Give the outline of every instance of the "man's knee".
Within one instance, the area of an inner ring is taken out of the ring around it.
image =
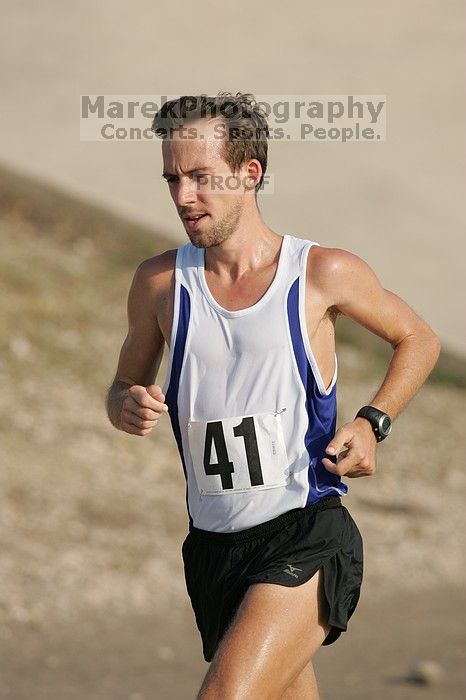
[[[319,694],[317,682],[312,661],[311,659],[298,675],[287,687],[281,696],[281,700],[319,700]]]

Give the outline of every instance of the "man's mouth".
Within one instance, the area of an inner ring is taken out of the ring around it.
[[[186,219],[192,220],[200,218],[200,217],[205,215],[205,213],[199,213],[195,214],[189,214],[184,216],[183,218]]]
[[[188,215],[184,217],[184,220],[190,230],[194,230],[199,226],[201,221],[209,215],[206,214],[198,214],[194,215]]]

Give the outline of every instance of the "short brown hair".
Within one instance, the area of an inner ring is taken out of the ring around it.
[[[248,160],[257,158],[262,168],[262,177],[255,187],[256,196],[262,185],[267,166],[268,139],[269,133],[266,114],[261,106],[257,102],[253,94],[239,92],[234,95],[228,92],[221,92],[212,97],[204,94],[195,96],[184,95],[176,99],[165,102],[154,117],[151,129],[158,137],[165,139],[175,130],[188,122],[206,119],[220,118],[225,126],[227,137],[224,141],[223,157],[234,173]]]

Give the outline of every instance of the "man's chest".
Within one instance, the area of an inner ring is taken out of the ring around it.
[[[206,275],[206,279],[210,292],[217,303],[224,309],[228,311],[235,311],[248,308],[258,303],[267,291],[271,282],[271,278],[263,277],[259,279],[251,279],[245,278],[232,285],[223,285],[217,280]],[[315,345],[318,354],[329,352],[333,357],[334,347],[334,320],[317,290],[311,284],[307,283],[306,291],[305,314],[306,325],[309,341]],[[169,347],[171,338],[174,310],[174,275],[171,276],[159,297],[157,305],[157,318],[166,342]],[[267,315],[267,308],[264,307],[263,313]]]

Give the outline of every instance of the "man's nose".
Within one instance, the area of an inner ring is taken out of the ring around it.
[[[175,202],[178,207],[186,206],[186,205],[195,203],[197,199],[196,184],[194,181],[189,178],[179,180],[176,187],[175,196]]]

